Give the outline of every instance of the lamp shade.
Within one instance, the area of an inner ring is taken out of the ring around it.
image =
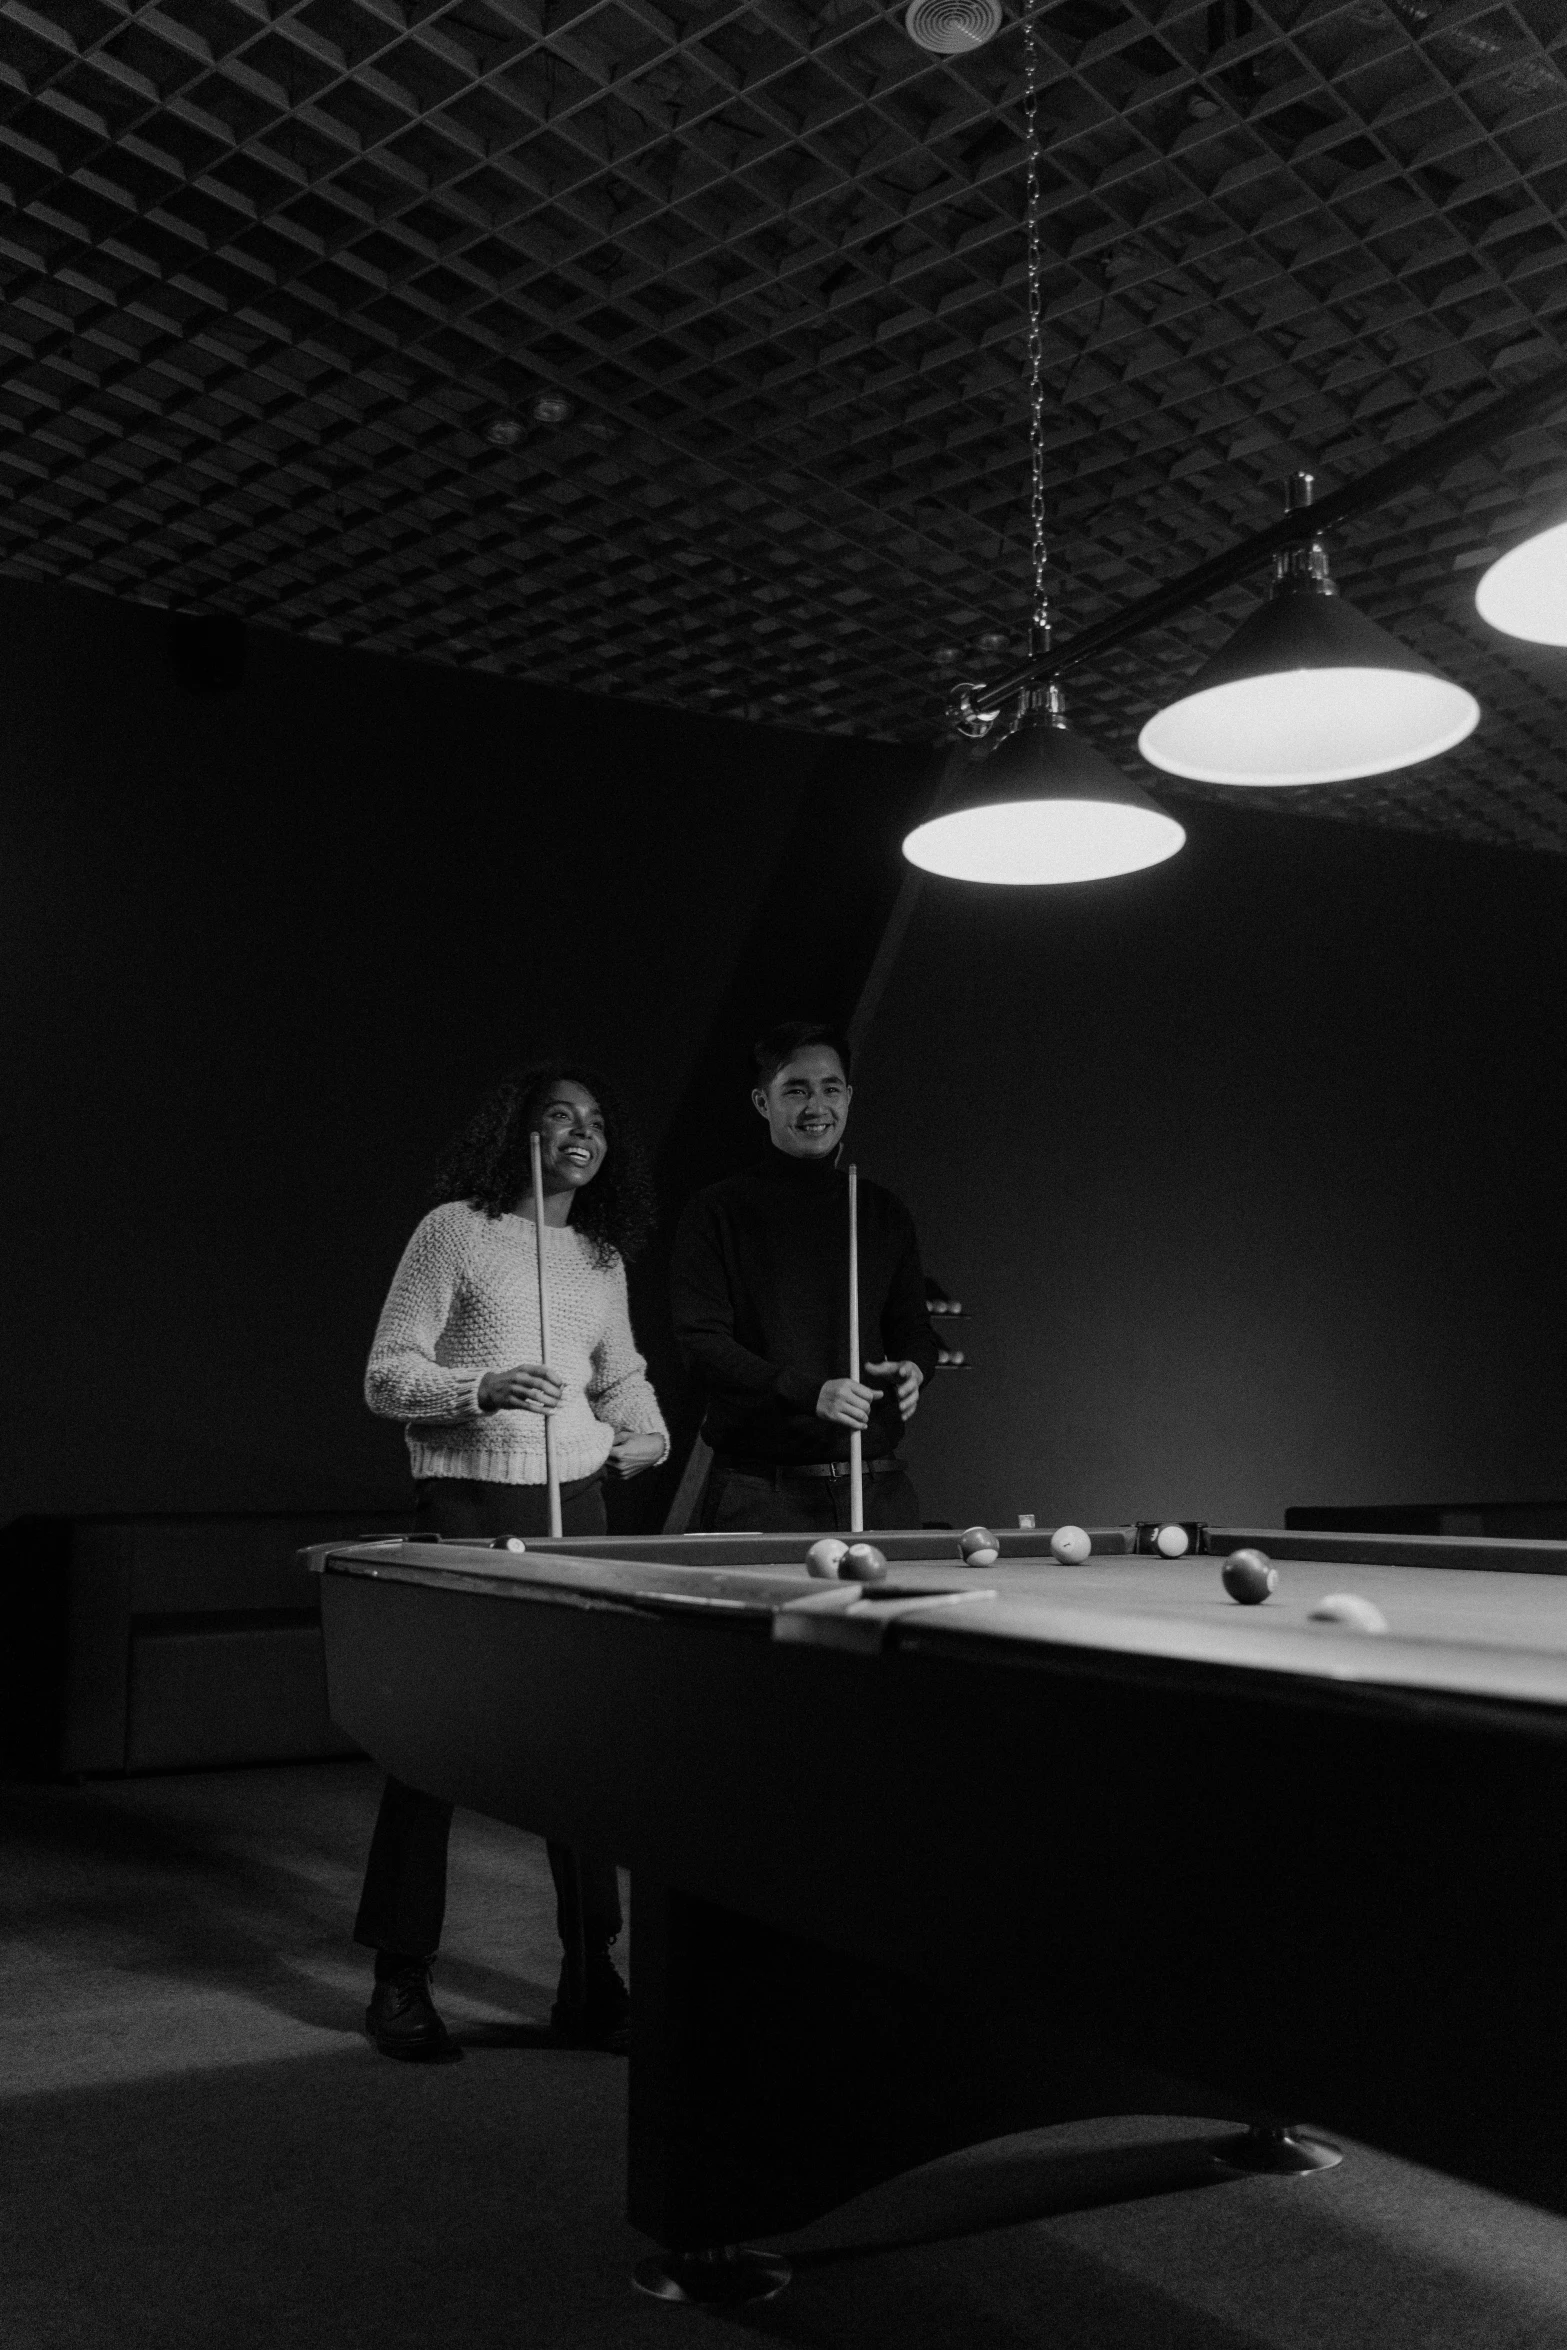
[[[1342,600],[1326,580],[1288,577],[1244,623],[1223,650],[1198,673],[1184,694],[1147,721],[1138,748],[1151,764],[1179,776],[1226,785],[1281,786],[1333,783],[1385,773],[1437,756],[1463,740],[1479,721],[1479,706],[1467,691],[1443,677],[1386,631]]]
[[[1530,537],[1499,558],[1482,576],[1476,591],[1476,606],[1482,618],[1498,630],[1529,641],[1553,645],[1567,645],[1567,524],[1566,520]]]
[[[1184,829],[1107,759],[1069,730],[1058,713],[1034,713],[985,763],[955,801],[910,833],[902,844],[905,857],[924,870],[953,879],[1014,886],[1085,882],[1143,869],[1171,856],[1185,843]]]

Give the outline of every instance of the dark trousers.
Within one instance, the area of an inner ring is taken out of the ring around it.
[[[740,1468],[718,1457],[714,1462],[703,1497],[698,1523],[706,1531],[796,1532],[813,1535],[849,1532],[849,1479],[812,1478],[783,1468],[764,1474],[752,1466]],[[906,1471],[899,1467],[890,1473],[864,1479],[864,1509],[868,1530],[917,1529],[921,1522],[918,1495]]]
[[[377,1950],[428,1960],[438,1949],[444,1918],[451,1805],[388,1777],[374,1831],[353,1938]],[[547,1489],[482,1480],[432,1479],[421,1482],[414,1531],[482,1541],[548,1534]],[[614,1864],[577,1854],[571,1847],[551,1841],[547,1847],[556,1892],[558,1928],[565,1956],[562,1998],[581,2000],[584,1959],[614,1941],[623,1924]],[[600,1477],[562,1485],[563,1532],[586,1536],[604,1534],[607,1523]]]

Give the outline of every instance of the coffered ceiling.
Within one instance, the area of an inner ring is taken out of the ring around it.
[[[1028,578],[1020,18],[966,56],[932,57],[870,0],[0,0],[0,563],[5,569],[594,693],[886,739],[933,739],[951,679],[1001,665],[1020,645]],[[1289,469],[1312,466],[1326,489],[1561,356],[1567,337],[1567,10],[1551,0],[1057,0],[1041,7],[1048,508],[1057,609],[1071,630],[1275,516]],[[1471,744],[1428,770],[1288,802],[1525,845],[1567,847],[1567,659],[1495,637],[1474,618],[1471,590],[1489,551],[1567,500],[1567,411],[1347,530],[1333,554],[1347,592],[1478,694],[1487,716]],[[1076,722],[1132,767],[1140,721],[1253,600],[1243,589],[1123,650],[1074,684]]]

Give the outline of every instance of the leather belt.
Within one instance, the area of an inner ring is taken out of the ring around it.
[[[755,1477],[770,1481],[785,1481],[802,1478],[844,1481],[850,1477],[850,1464],[844,1461],[780,1463],[753,1461],[724,1457],[716,1464],[723,1472]],[[863,1476],[873,1477],[902,1472],[903,1463],[895,1457],[881,1457],[863,1463]]]

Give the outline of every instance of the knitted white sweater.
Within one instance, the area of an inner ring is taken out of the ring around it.
[[[515,1213],[492,1219],[461,1201],[440,1205],[422,1220],[403,1254],[380,1317],[366,1373],[365,1397],[375,1413],[405,1422],[413,1476],[475,1478],[507,1483],[541,1484],[545,1481],[544,1418],[517,1408],[484,1413],[476,1397],[482,1373],[541,1360],[534,1223]],[[591,1475],[603,1466],[618,1430],[658,1434],[668,1451],[667,1429],[631,1331],[624,1269],[618,1258],[605,1270],[594,1265],[589,1246],[569,1227],[544,1227],[550,1313],[550,1367],[562,1380],[566,1398],[553,1416],[557,1470],[562,1482]]]

